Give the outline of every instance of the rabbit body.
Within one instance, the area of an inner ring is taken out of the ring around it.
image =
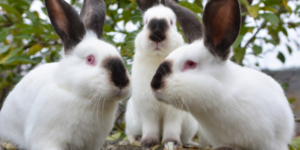
[[[0,138],[16,143],[19,147],[33,150],[48,149],[99,149],[104,142],[106,137],[113,127],[114,117],[118,101],[123,99],[124,95],[120,97],[111,97],[109,93],[112,88],[108,80],[105,79],[108,74],[93,68],[87,68],[82,64],[78,64],[79,60],[78,56],[68,56],[58,63],[45,64],[33,70],[29,73],[20,81],[9,95],[6,100],[0,114]],[[80,56],[84,53],[90,53],[85,50],[98,44],[108,49],[114,48],[110,45],[93,38],[89,38],[88,41],[81,43],[77,46],[78,49],[74,55],[78,54]],[[98,51],[102,56],[106,56],[105,52]],[[92,79],[85,76],[90,76],[93,71]],[[117,51],[111,55],[119,55]],[[87,44],[93,44],[93,46],[87,46]],[[127,97],[130,93],[124,93]],[[95,85],[99,85],[95,90]],[[82,72],[78,71],[82,68]]]
[[[135,40],[135,46],[136,46],[132,70],[132,85],[133,91],[132,96],[127,105],[126,120],[126,134],[128,135],[131,142],[135,141],[136,135],[143,135],[141,140],[143,148],[149,148],[158,144],[161,133],[163,137],[163,144],[174,141],[176,146],[182,142],[185,143],[189,143],[197,131],[198,127],[197,121],[188,113],[159,102],[155,98],[152,93],[151,87],[149,86],[152,78],[158,66],[170,52],[184,43],[182,36],[178,33],[175,25],[171,25],[165,33],[166,39],[159,43],[159,50],[155,50],[155,42],[151,41],[149,35],[154,34],[146,24],[141,32],[137,36]],[[162,5],[158,5],[147,10],[144,15],[144,21],[151,23],[151,18],[159,19],[160,18],[168,20],[172,19],[175,24],[176,21],[175,14],[168,8]]]
[[[191,44],[182,46],[178,48],[168,55],[164,61],[158,68],[151,82],[151,86],[154,94],[157,100],[183,110],[188,111],[199,121],[199,132],[200,144],[203,148],[209,144],[215,147],[219,150],[247,149],[248,150],[288,150],[288,145],[294,134],[294,119],[292,111],[281,87],[276,81],[267,75],[251,68],[243,67],[236,64],[229,59],[232,52],[231,46],[239,34],[241,19],[240,5],[238,0],[211,0],[206,4],[203,15],[203,27],[195,15],[189,10],[175,3],[170,0],[166,0],[167,5],[180,17],[178,20]]]
[[[201,70],[199,70],[185,74],[176,72],[169,78],[164,79],[167,86],[164,95],[168,102],[174,106],[191,112],[194,117],[200,122],[199,130],[205,141],[207,141],[215,147],[221,146],[225,144],[235,145],[239,147],[251,150],[263,150],[267,149],[278,150],[287,150],[287,144],[291,141],[294,131],[294,117],[288,102],[280,85],[270,77],[260,72],[253,69],[239,66],[229,60],[223,63],[209,59],[214,57],[207,51],[202,51],[203,53],[199,54],[199,49],[205,50],[202,40],[195,42],[187,47],[183,47],[178,50],[169,57],[176,58],[185,54],[188,48],[195,56],[201,57],[199,64],[203,65]],[[172,99],[176,102],[169,102],[167,99]],[[172,96],[173,93],[180,93]]]
[[[84,1],[82,10],[80,15],[67,3],[63,0],[45,0],[45,4],[53,27],[63,42],[65,57],[56,63],[45,64],[36,68],[28,73],[15,87],[8,96],[0,113],[0,138],[5,141],[12,142],[22,149],[33,150],[64,150],[68,149],[73,150],[99,150],[107,137],[113,126],[115,112],[119,101],[125,99],[130,96],[131,92],[129,76],[118,50],[113,46],[101,40],[103,27],[105,19],[105,4],[103,0],[94,0]]]

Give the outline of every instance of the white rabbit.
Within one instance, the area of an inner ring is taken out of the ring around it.
[[[159,67],[151,82],[151,84],[155,97],[162,102],[183,110],[190,111],[200,124],[200,129],[201,137],[219,150],[245,149],[250,150],[288,150],[288,145],[291,140],[294,133],[294,120],[292,111],[281,87],[276,81],[267,75],[256,70],[240,66],[229,60],[232,45],[239,34],[241,23],[241,18],[240,5],[238,0],[210,0],[205,7],[203,15],[203,35],[202,32],[202,26],[196,16],[189,10],[180,6],[171,0],[166,0],[166,5],[170,7],[175,12],[180,23],[187,37],[192,44],[183,46],[172,52]]]
[[[150,85],[151,80],[156,70],[159,65],[171,51],[184,44],[184,41],[181,35],[177,32],[176,23],[176,16],[172,10],[160,4],[158,0],[149,1],[141,0],[136,0],[143,14],[144,27],[135,40],[135,52],[132,70],[132,97],[128,102],[126,116],[126,133],[128,136],[131,143],[137,140],[138,136],[142,135],[141,144],[143,148],[148,149],[160,143],[160,137],[162,133],[162,143],[167,149],[171,150],[181,144],[198,144],[191,141],[198,129],[198,122],[188,113],[159,102],[155,98],[152,93]]]
[[[60,62],[43,65],[29,72],[15,87],[8,96],[0,113],[0,139],[14,143],[21,149],[34,150],[99,150],[107,137],[113,126],[115,112],[118,101],[122,100],[130,96],[131,92],[130,86],[129,75],[126,70],[120,55],[115,47],[101,40],[103,27],[106,15],[105,4],[103,0],[88,0],[84,1],[83,8],[80,15],[67,3],[63,0],[44,0],[52,25],[62,40],[66,55]]]

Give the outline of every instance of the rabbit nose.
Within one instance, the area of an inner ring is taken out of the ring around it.
[[[172,73],[171,67],[172,63],[169,61],[164,61],[159,67],[156,72],[153,78],[152,77],[151,86],[153,90],[157,90],[163,87],[165,83],[164,78],[170,74]]]
[[[110,72],[110,76],[111,80],[114,84],[115,86],[120,88],[121,89],[127,86],[129,82],[129,79],[127,75],[127,72],[123,63],[121,59],[119,58],[110,58],[104,61],[107,61],[103,64],[105,64],[105,68]]]
[[[150,30],[150,34],[149,36],[150,40],[154,41],[155,42],[161,42],[165,40],[166,38],[165,34],[168,28],[168,25],[166,19],[151,19],[148,25],[148,29]]]
[[[151,33],[150,38],[152,41],[156,42],[160,42],[164,41],[165,37],[164,33],[159,29],[157,29]]]

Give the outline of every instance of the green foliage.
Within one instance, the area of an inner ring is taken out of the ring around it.
[[[48,20],[41,19],[39,12],[30,10],[32,0],[1,0],[0,3],[0,105],[9,91],[22,77],[26,73],[40,63],[47,63],[59,61],[62,48],[61,41],[53,29]],[[245,56],[248,48],[253,51],[248,55],[254,55],[260,57],[263,53],[262,45],[257,43],[267,42],[271,44],[275,47],[280,43],[279,32],[282,32],[284,36],[288,36],[287,28],[299,28],[300,22],[287,22],[284,16],[295,15],[300,16],[300,5],[290,0],[296,7],[293,11],[287,4],[287,0],[260,0],[258,4],[253,5],[251,0],[240,0],[242,7],[242,26],[240,34],[233,46],[235,54],[233,60],[242,65]],[[134,39],[136,35],[143,27],[142,18],[140,11],[137,7],[135,0],[105,0],[107,7],[107,18],[105,23],[103,40],[111,43],[119,49],[129,71],[131,67],[132,58],[134,54]],[[193,2],[182,0],[179,4],[190,9],[201,19],[203,10],[203,5],[202,0],[196,0]],[[77,0],[71,0],[71,4],[80,10],[82,4]],[[257,26],[250,26],[246,19],[247,16],[251,20],[255,20]],[[286,57],[279,51],[277,58],[284,63]],[[262,30],[267,30],[268,35],[261,37],[256,36]],[[245,35],[249,33],[254,33],[250,39],[245,39]],[[286,45],[290,54],[296,50]],[[131,25],[137,28],[128,30],[127,26]],[[43,5],[42,10],[46,15],[46,10]],[[179,31],[182,32],[178,26]],[[247,43],[242,45],[241,43]]]

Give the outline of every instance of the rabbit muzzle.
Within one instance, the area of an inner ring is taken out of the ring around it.
[[[164,61],[158,68],[153,78],[152,77],[151,86],[154,92],[155,91],[156,91],[160,89],[165,85],[165,81],[164,78],[170,74],[172,73],[172,68],[171,70],[172,65],[172,62],[167,60],[168,61]]]
[[[128,86],[129,84],[129,80],[125,66],[122,61],[121,58],[114,57],[110,57],[106,59],[105,58],[104,66],[110,73],[110,79],[115,86],[119,88],[119,92],[118,90],[117,95],[121,93],[122,93],[122,88],[124,88]]]
[[[168,28],[167,20],[165,19],[157,19],[153,18],[155,19],[151,19],[148,25],[148,29],[150,30],[150,34],[149,36],[150,40],[156,43],[158,43],[163,42],[166,38],[166,32],[169,27]]]

